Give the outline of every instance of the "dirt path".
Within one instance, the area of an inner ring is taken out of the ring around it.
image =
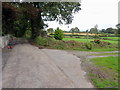
[[[28,44],[24,44],[20,45],[16,45],[9,53],[3,52],[3,68],[4,66],[2,73],[3,75],[2,80],[3,88],[92,88],[93,86],[85,77],[85,73],[81,68],[81,60],[75,56],[65,51],[48,49],[38,49],[37,47]]]
[[[2,89],[2,48],[0,48],[0,90]]]
[[[82,59],[83,60],[87,58],[101,57],[115,56],[118,56],[118,54],[114,55],[93,55],[95,54],[108,53],[116,53],[120,52],[120,51],[114,51],[100,52],[95,52],[81,51],[77,51],[73,50],[75,51],[71,50],[66,50],[67,52],[76,56]]]

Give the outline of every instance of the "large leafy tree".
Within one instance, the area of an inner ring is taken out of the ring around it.
[[[27,3],[23,2],[24,3],[14,3],[10,4],[13,8],[13,6],[20,12],[18,13],[23,15],[23,17],[21,17],[19,16],[18,22],[20,23],[21,18],[22,18],[24,22],[23,23],[29,24],[31,28],[32,36],[33,39],[40,35],[42,32],[42,28],[43,30],[45,23],[44,25],[44,21],[52,21],[56,20],[57,21],[61,24],[68,24],[72,23],[73,17],[73,13],[75,13],[79,11],[80,9],[80,3],[74,2],[75,3],[71,2],[28,2],[30,3],[26,2]],[[28,25],[24,26],[26,24],[19,24],[18,27],[21,27],[23,30],[21,33],[25,32],[24,30],[25,30],[27,26]],[[6,19],[5,17],[4,20],[2,21],[6,21],[5,19]],[[14,11],[15,13],[17,12],[15,11]],[[13,21],[13,19],[10,20]],[[11,12],[10,15],[12,14]],[[18,31],[20,32],[19,29]],[[4,13],[3,16],[4,17]],[[6,12],[7,14],[7,11]]]
[[[117,30],[112,28],[112,27],[108,28],[107,28],[105,32],[105,33],[114,34],[118,31]]]
[[[71,28],[69,32],[73,33],[72,34],[76,33],[80,33],[80,31],[78,27],[74,27],[76,28]]]
[[[98,33],[98,32],[97,28],[91,28],[90,31],[90,33],[96,33],[94,34]]]
[[[15,19],[16,21],[17,16],[17,12],[18,12],[16,8],[13,7],[11,3],[2,3],[2,27],[3,31],[2,29],[3,33],[1,34],[5,34],[10,33],[10,34],[15,31],[13,29],[14,23]]]

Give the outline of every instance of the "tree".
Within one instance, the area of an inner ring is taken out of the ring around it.
[[[80,31],[78,27],[75,27],[75,31],[76,33],[80,33]]]
[[[71,28],[69,32],[71,32],[73,35],[75,33],[75,29],[73,28]]]
[[[55,33],[54,32],[53,28],[49,28],[48,30],[47,28],[47,32],[51,34]]]
[[[73,33],[72,34],[76,33],[80,33],[80,29],[79,31],[78,27],[74,27],[76,28],[71,28],[69,32]]]
[[[72,23],[73,17],[73,13],[75,13],[79,11],[80,9],[80,3],[74,2],[75,3],[71,2],[25,2],[19,3],[20,2],[16,3],[9,3],[10,6],[17,9],[19,12],[18,14],[23,14],[25,18],[25,22],[29,22],[26,24],[29,24],[31,28],[32,36],[33,39],[40,35],[41,35],[42,31],[44,27],[45,26],[44,21],[55,21],[55,20],[59,22],[61,24],[68,24]],[[15,20],[12,18],[11,17],[11,21],[13,24]],[[8,15],[10,14],[12,16],[17,15],[15,14],[13,15],[14,14],[10,12]],[[29,27],[27,26],[20,26],[25,28],[23,29],[26,30],[26,27]],[[11,29],[12,33],[16,33],[13,30],[15,29]],[[6,33],[10,33],[8,31],[8,29],[6,29]],[[5,19],[7,19],[6,16],[3,21],[7,21]],[[5,13],[7,13],[9,12],[4,10]],[[10,28],[10,26],[6,26],[6,27],[9,28]],[[17,12],[14,9],[12,10],[16,12],[15,13]],[[3,14],[3,18],[5,15],[6,14]],[[17,18],[19,18],[18,20],[19,22],[20,17]],[[13,26],[15,25],[10,25]],[[7,4],[6,2],[5,4]],[[5,22],[5,24],[7,25]],[[5,27],[5,26],[4,27],[3,28]]]
[[[55,30],[54,38],[57,40],[62,40],[64,38],[64,34],[62,30],[58,28]]]
[[[17,18],[17,12],[18,12],[16,8],[13,7],[11,3],[2,3],[2,34],[6,34],[10,33],[11,35],[14,31],[13,27],[14,29],[14,22]]]
[[[90,29],[90,33],[92,33],[97,34],[98,32],[98,28],[97,30],[98,26],[97,24],[94,26],[95,27]]]
[[[117,24],[116,27],[118,28],[116,32],[118,34],[120,34],[120,24]]]
[[[105,33],[105,29],[103,29],[99,32]]]
[[[90,31],[90,33],[94,33],[97,34],[98,32],[97,28],[91,28]]]
[[[110,34],[114,34],[115,32],[115,30],[111,27],[109,28],[107,28],[105,32]]]
[[[120,23],[115,26],[119,29],[120,29]]]

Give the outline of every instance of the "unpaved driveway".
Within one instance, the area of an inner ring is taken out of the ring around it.
[[[4,67],[2,72],[3,74],[2,80],[3,88],[92,88],[93,86],[85,77],[85,73],[81,68],[81,60],[75,56],[65,51],[48,49],[38,49],[37,47],[27,44],[20,44],[22,45],[17,45],[10,51],[8,55],[6,55],[6,52],[3,52],[3,67]]]
[[[0,90],[2,89],[2,48],[0,48]]]

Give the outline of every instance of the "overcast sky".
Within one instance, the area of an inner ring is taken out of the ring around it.
[[[71,28],[78,27],[81,31],[85,31],[91,29],[89,28],[93,28],[96,24],[98,25],[98,29],[105,29],[109,27],[117,28],[115,26],[118,22],[118,3],[120,0],[81,0],[81,10],[79,11],[80,12],[74,15],[74,19],[72,23],[72,24],[69,25],[69,27],[68,29],[68,25],[59,25],[59,23],[55,21],[51,22],[47,22],[49,26],[48,28],[52,28],[57,29],[55,28],[59,27],[64,30],[70,30]]]

